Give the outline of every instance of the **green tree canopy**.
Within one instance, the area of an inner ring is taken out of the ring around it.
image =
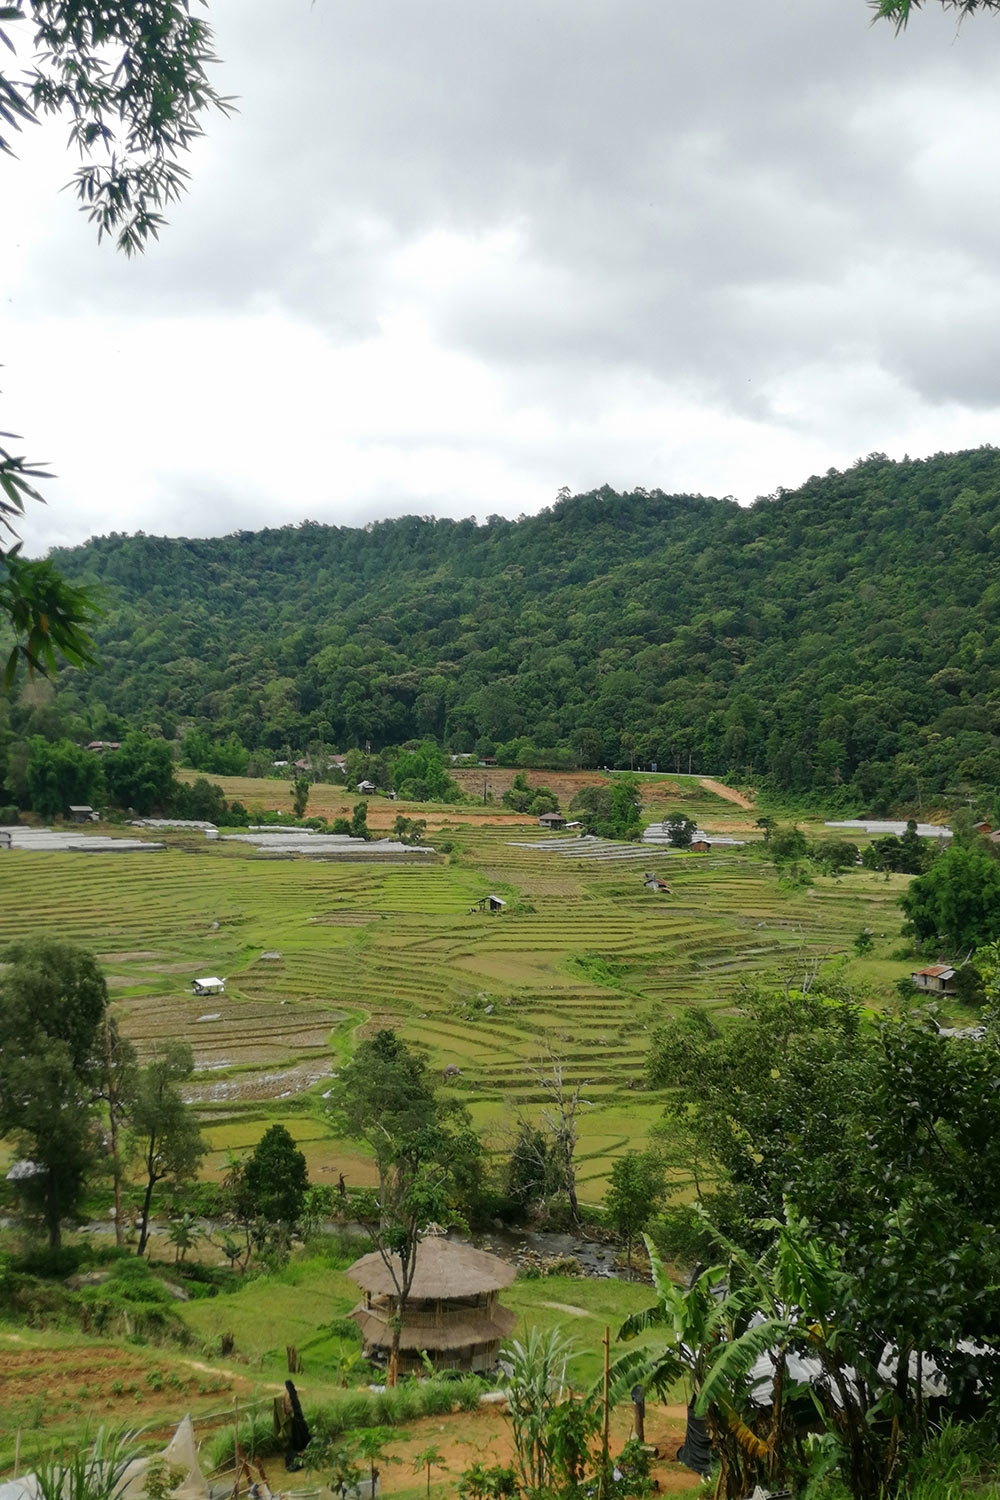
[[[104,788],[103,770],[100,757],[67,740],[49,742],[39,735],[31,739],[25,775],[32,808],[45,820],[65,816],[71,805],[99,805]]]
[[[46,1224],[50,1246],[59,1246],[62,1220],[76,1209],[97,1149],[95,1109],[103,1063],[103,1026],[108,997],[105,982],[95,958],[84,950],[53,940],[37,938],[11,944],[2,955],[8,967],[0,972],[0,1134],[13,1133],[18,1146],[33,1162],[37,1174],[22,1181],[23,1196],[38,1204]]]
[[[168,809],[174,796],[175,784],[170,746],[163,740],[135,731],[127,735],[119,750],[107,753],[103,758],[103,767],[108,795],[118,807],[133,810],[142,817],[155,811]]]
[[[328,1109],[336,1134],[365,1142],[372,1150],[379,1176],[378,1191],[367,1204],[356,1196],[355,1207],[366,1216],[366,1228],[394,1283],[399,1316],[394,1319],[388,1378],[393,1385],[397,1376],[401,1323],[415,1272],[417,1247],[421,1235],[430,1223],[463,1222],[455,1204],[463,1178],[467,1182],[481,1150],[463,1109],[438,1096],[425,1063],[393,1032],[385,1028],[359,1046],[353,1058],[341,1068],[329,1091]]]
[[[295,1225],[301,1217],[305,1196],[309,1186],[306,1158],[296,1146],[293,1138],[284,1126],[276,1124],[268,1128],[245,1163],[244,1172],[244,1185],[257,1216],[272,1224]]]
[[[138,1255],[144,1255],[148,1240],[151,1207],[156,1186],[167,1179],[179,1184],[194,1176],[204,1154],[205,1147],[194,1111],[184,1100],[180,1086],[190,1078],[194,1066],[191,1046],[184,1041],[172,1041],[155,1050],[145,1066],[135,1072],[125,1108],[132,1154],[141,1160],[145,1181],[139,1224]]]
[[[631,1269],[631,1256],[634,1241],[645,1229],[663,1198],[665,1191],[665,1172],[663,1162],[654,1151],[640,1152],[630,1151],[614,1160],[604,1204],[607,1218],[625,1244],[628,1265]]]
[[[924,874],[913,880],[900,899],[909,927],[919,942],[934,940],[956,959],[995,940],[1000,934],[1000,864],[982,849],[958,845],[944,850]]]
[[[715,1167],[715,1182],[701,1197],[724,1231],[745,1248],[762,1249],[772,1220],[781,1220],[787,1198],[807,1217],[818,1238],[834,1244],[851,1288],[840,1309],[865,1336],[869,1356],[889,1345],[899,1350],[929,1350],[955,1370],[955,1400],[969,1375],[969,1356],[956,1347],[961,1338],[988,1343],[1000,1337],[1000,1051],[992,1043],[942,1036],[922,1018],[866,1023],[850,1001],[790,993],[758,999],[721,1031],[694,1012],[658,1030],[651,1058],[651,1081],[672,1087],[670,1113],[684,1120]]]

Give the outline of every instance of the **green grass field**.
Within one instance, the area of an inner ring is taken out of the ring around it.
[[[368,865],[256,857],[248,846],[205,843],[199,835],[168,835],[168,850],[157,854],[5,853],[0,941],[42,931],[84,944],[100,954],[121,1028],[144,1050],[168,1035],[190,1040],[198,1069],[192,1088],[212,1148],[205,1170],[217,1176],[228,1149],[249,1147],[270,1121],[282,1118],[303,1145],[314,1174],[345,1170],[349,1181],[364,1181],[366,1168],[349,1144],[330,1141],[321,1114],[323,1083],[362,1029],[392,1023],[440,1069],[457,1068],[447,1084],[467,1103],[486,1141],[499,1147],[513,1132],[517,1112],[537,1109],[541,1092],[534,1072],[550,1052],[564,1060],[567,1081],[581,1085],[580,1188],[584,1200],[599,1201],[614,1157],[643,1142],[661,1107],[643,1086],[650,1028],[684,1004],[730,1010],[744,985],[793,979],[819,963],[836,961],[880,1003],[893,1001],[893,982],[909,965],[888,955],[899,946],[897,897],[906,880],[856,872],[797,891],[782,890],[772,869],[744,850],[689,856],[652,848],[639,861],[587,860],[533,847],[547,836],[535,826],[496,824],[459,806],[451,809],[453,853],[423,865]],[[685,810],[709,826],[752,829],[754,816],[683,778],[672,778],[662,808],[656,783],[649,783],[654,817],[685,795]],[[224,997],[194,998],[189,983],[196,973],[225,975]],[[851,940],[866,925],[878,934],[875,952],[864,960],[849,959]],[[469,910],[490,891],[509,903],[499,917]],[[669,880],[670,896],[643,890],[645,867]]]

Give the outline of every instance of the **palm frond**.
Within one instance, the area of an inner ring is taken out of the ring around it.
[[[696,1402],[696,1414],[703,1416],[711,1404],[720,1402],[722,1398],[737,1382],[745,1377],[759,1357],[788,1335],[790,1327],[786,1318],[769,1318],[749,1328],[737,1338],[719,1347],[703,1381]]]

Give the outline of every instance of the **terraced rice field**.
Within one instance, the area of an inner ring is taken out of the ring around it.
[[[642,1087],[649,1029],[682,1004],[727,1010],[744,984],[784,978],[850,949],[851,940],[865,925],[889,937],[877,956],[884,961],[900,924],[895,902],[904,880],[857,873],[798,892],[782,891],[772,870],[737,850],[694,856],[644,849],[639,857],[563,858],[540,829],[488,822],[480,815],[454,830],[455,852],[420,867],[258,860],[249,849],[177,837],[164,853],[100,855],[10,852],[1,856],[0,941],[43,930],[83,943],[102,956],[120,1023],[143,1051],[165,1036],[184,1035],[194,1047],[198,1071],[192,1089],[216,1147],[244,1142],[243,1121],[286,1117],[315,1167],[343,1159],[319,1118],[324,1081],[360,1028],[393,1023],[439,1067],[459,1069],[447,1083],[467,1102],[484,1137],[500,1143],[521,1108],[536,1109],[542,1096],[535,1070],[551,1050],[588,1102],[581,1122],[582,1193],[598,1199],[614,1156],[644,1139],[662,1104]],[[194,999],[189,982],[194,973],[226,975],[225,996]],[[670,881],[670,896],[644,891],[641,874],[648,866]],[[469,909],[490,891],[508,903],[499,917]]]

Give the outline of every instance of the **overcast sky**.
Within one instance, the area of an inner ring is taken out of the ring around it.
[[[272,0],[212,0],[221,92],[239,96],[240,114],[214,118],[190,160],[193,187],[147,255],[131,264],[95,238],[62,185],[73,172],[62,124],[27,132],[17,161],[0,160],[0,425],[58,473],[24,531],[32,550],[113,530],[202,535],[310,519],[353,524],[396,514],[515,515],[549,504],[559,488],[644,487],[754,498],[875,450],[911,457],[1000,439],[1000,17],[957,22],[932,0],[900,38],[862,0]]]

